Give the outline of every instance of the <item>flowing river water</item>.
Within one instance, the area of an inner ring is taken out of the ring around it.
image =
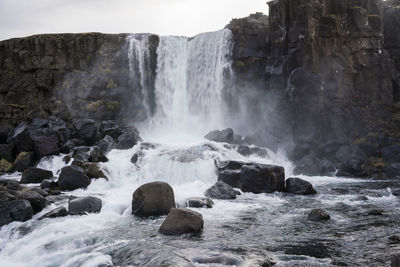
[[[387,266],[391,255],[399,253],[399,245],[390,243],[388,236],[399,234],[400,200],[391,194],[390,188],[399,186],[399,181],[326,177],[298,176],[313,184],[319,194],[312,196],[296,196],[283,193],[261,194],[244,193],[235,200],[214,200],[215,204],[211,209],[195,208],[204,218],[204,230],[200,236],[163,236],[157,232],[165,217],[142,219],[131,215],[132,194],[138,186],[151,181],[166,181],[173,187],[177,206],[184,206],[186,197],[204,197],[204,191],[217,181],[215,162],[223,160],[236,160],[279,165],[285,168],[286,177],[292,177],[293,166],[283,152],[267,150],[265,155],[242,156],[230,145],[209,141],[202,138],[207,131],[225,127],[231,123],[223,119],[225,106],[223,94],[226,81],[232,74],[230,68],[230,56],[232,48],[231,34],[229,30],[198,35],[194,38],[174,37],[161,37],[157,52],[158,56],[156,84],[156,97],[157,109],[153,117],[139,127],[144,142],[153,144],[155,148],[145,149],[141,143],[129,150],[113,150],[107,154],[109,161],[101,164],[109,179],[95,179],[86,190],[75,190],[62,197],[26,222],[13,222],[0,228],[0,266],[224,266],[217,263],[202,264],[198,259],[217,257],[223,255],[239,266],[270,266],[272,261],[277,266]],[[83,196],[96,196],[103,201],[101,213],[40,220],[36,220],[45,213],[59,206],[67,206],[68,195]],[[131,77],[144,84],[143,74],[146,70],[146,36],[132,35],[129,39],[131,68],[142,70]],[[38,167],[50,170],[57,176],[64,163],[61,155],[42,159]],[[323,208],[332,216],[329,222],[314,222],[307,220],[307,213],[313,208]],[[139,150],[143,153],[136,164],[131,163],[130,157]],[[20,180],[21,173],[13,173],[5,178]],[[383,215],[370,215],[370,210],[382,209]],[[360,194],[368,197],[363,200],[359,199]]]

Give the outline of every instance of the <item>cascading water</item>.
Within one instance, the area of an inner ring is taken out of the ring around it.
[[[129,70],[130,76],[130,81],[132,85],[140,89],[140,91],[143,98],[143,105],[145,112],[146,117],[151,116],[151,107],[149,94],[151,93],[148,87],[149,81],[148,82],[149,77],[148,73],[150,73],[150,65],[149,61],[150,55],[148,47],[149,45],[149,34],[132,34],[127,37],[128,51]]]
[[[232,35],[230,30],[225,29],[220,31],[200,34],[192,38],[169,36],[160,37],[160,41],[157,52],[158,61],[155,86],[156,102],[156,114],[150,121],[151,132],[157,129],[164,132],[169,131],[184,131],[192,133],[201,134],[208,130],[212,130],[224,126],[223,115],[224,104],[223,96],[226,80],[230,78],[231,71]]]
[[[270,266],[267,259],[273,258],[277,266],[293,266],[366,265],[372,262],[382,264],[385,251],[380,251],[374,242],[386,243],[384,237],[397,231],[400,214],[399,201],[387,189],[392,181],[374,181],[327,177],[300,177],[313,183],[319,194],[315,196],[288,196],[282,193],[266,194],[243,193],[235,200],[214,200],[215,204],[211,209],[200,208],[194,209],[202,214],[205,222],[204,231],[200,237],[165,237],[157,232],[164,218],[140,219],[131,214],[132,193],[143,183],[158,180],[167,182],[173,187],[177,206],[183,206],[186,197],[204,197],[204,191],[216,181],[215,161],[228,160],[247,161],[285,166],[286,177],[291,176],[292,164],[286,160],[285,155],[266,150],[266,156],[253,155],[244,157],[231,145],[201,139],[204,131],[223,128],[228,121],[224,121],[224,89],[230,74],[230,57],[232,49],[231,33],[227,30],[203,34],[193,38],[175,37],[161,37],[158,49],[157,75],[155,89],[157,110],[152,116],[147,96],[148,44],[148,35],[133,35],[127,38],[129,66],[131,71],[131,79],[141,90],[149,118],[143,126],[145,141],[153,144],[139,144],[129,150],[113,150],[107,154],[109,161],[100,164],[100,168],[107,173],[108,179],[94,179],[86,190],[74,190],[65,197],[54,198],[55,202],[26,222],[13,222],[0,228],[0,266],[85,266],[225,266],[220,264],[198,264],[194,259],[200,256],[221,258],[221,254],[231,256],[240,266]],[[81,196],[96,196],[103,201],[101,213],[37,220],[45,213],[59,206],[67,207],[68,195]],[[324,208],[333,216],[329,223],[318,225],[307,221],[304,214],[312,208]],[[58,177],[60,168],[66,165],[60,156],[42,159],[38,167],[50,170]],[[352,216],[365,213],[370,207],[383,207],[392,211],[392,216],[379,221],[367,216]],[[367,201],[353,201],[362,192],[371,194]],[[194,134],[195,139],[183,139],[177,134],[181,131]],[[171,132],[176,138],[165,144],[162,137]],[[16,173],[5,178],[19,180],[22,173]],[[134,165],[130,159],[136,152],[140,156]]]

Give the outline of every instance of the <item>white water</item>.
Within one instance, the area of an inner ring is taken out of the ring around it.
[[[0,228],[0,266],[96,266],[100,264],[112,264],[110,253],[114,247],[121,247],[134,241],[134,247],[139,247],[139,252],[134,255],[139,263],[132,266],[153,266],[150,261],[162,257],[168,258],[180,254],[187,258],[208,252],[221,252],[233,245],[250,250],[269,242],[274,234],[281,238],[287,234],[278,227],[302,220],[309,207],[302,207],[280,214],[292,200],[277,194],[243,194],[234,201],[215,200],[213,209],[195,209],[203,215],[205,222],[203,241],[188,241],[182,237],[168,238],[158,234],[157,230],[163,219],[141,220],[131,214],[132,193],[143,183],[157,180],[168,182],[173,188],[178,206],[182,206],[186,198],[204,196],[204,191],[216,181],[215,161],[228,160],[250,161],[284,166],[287,177],[291,176],[293,167],[283,153],[268,152],[266,157],[245,157],[220,143],[211,142],[201,138],[206,131],[225,127],[223,95],[226,73],[230,71],[231,33],[227,30],[204,34],[191,39],[180,37],[161,37],[159,47],[156,86],[157,112],[143,129],[142,134],[143,139],[156,145],[156,149],[144,150],[136,165],[130,162],[131,156],[140,150],[140,144],[129,150],[113,150],[107,155],[109,162],[101,164],[102,169],[106,172],[109,180],[95,179],[86,190],[75,190],[69,194],[77,196],[95,196],[101,198],[103,205],[101,213],[42,220],[35,219],[58,206],[67,206],[66,200],[51,205],[26,223],[14,222]],[[129,38],[129,57],[131,69],[140,69],[130,78],[140,82],[145,97],[146,43],[146,35],[134,35]],[[328,207],[344,201],[348,205],[355,205],[351,200],[355,195],[342,196],[321,194],[312,199],[301,196],[298,201],[311,202]],[[329,185],[366,182],[358,180],[327,177],[301,177],[312,182],[320,190]],[[235,228],[242,215],[251,211],[263,230],[253,230],[258,224],[246,226],[243,234]],[[64,164],[60,155],[41,161],[39,167],[53,171],[56,176]],[[307,257],[302,263],[295,259],[287,265],[277,257],[278,266],[289,266],[293,263],[325,266],[329,261]],[[392,195],[379,199],[372,198],[369,202],[384,205],[395,201]],[[333,221],[340,223],[350,221],[339,214],[332,214]],[[21,174],[12,174],[12,178],[18,179]],[[248,255],[248,261],[252,263],[252,256]]]
[[[157,50],[157,74],[155,83],[156,105],[157,112],[148,125],[147,132],[180,133],[184,132],[196,135],[203,135],[209,130],[213,130],[219,127],[224,127],[225,122],[223,121],[225,104],[223,99],[224,87],[231,74],[232,32],[226,29],[220,31],[200,34],[192,38],[169,36],[162,36]]]
[[[149,77],[145,74],[150,72],[149,60],[150,54],[148,47],[149,43],[149,34],[132,34],[127,37],[128,49],[128,55],[130,76],[131,82],[137,86],[141,89],[141,93],[143,97],[143,105],[145,109],[146,117],[148,117],[151,115],[150,108],[149,94],[147,86],[147,77]]]

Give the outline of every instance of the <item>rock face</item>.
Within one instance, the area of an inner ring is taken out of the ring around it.
[[[143,185],[136,189],[133,194],[132,205],[132,214],[134,214],[141,217],[167,215],[171,208],[175,208],[175,199],[173,189],[167,183],[163,182],[152,182]]]
[[[70,199],[68,203],[68,213],[72,215],[83,215],[89,213],[98,213],[100,212],[102,207],[102,203],[101,199],[94,197],[88,196],[90,197],[79,197]]]
[[[312,195],[317,193],[310,182],[303,180],[299,178],[288,178],[286,181],[285,191],[289,193],[300,195]]]
[[[160,227],[159,232],[166,235],[196,234],[201,232],[203,228],[204,222],[201,214],[188,209],[182,209],[172,208],[164,221]]]
[[[77,166],[72,165],[72,166],[63,167],[61,170],[58,181],[59,186],[61,190],[73,190],[81,188],[86,188],[90,183],[90,177],[86,176],[83,169]]]
[[[86,33],[82,34],[46,34],[0,41],[0,125],[15,125],[21,122],[37,117],[45,118],[52,114],[64,119],[71,118],[114,119],[123,117],[138,120],[143,120],[145,116],[140,86],[130,84],[129,79],[129,63],[126,57],[128,48],[126,42],[127,34],[117,34]],[[154,79],[156,64],[156,50],[159,40],[158,36],[150,35],[148,44],[150,52],[150,66],[148,87],[154,87]]]
[[[218,170],[218,180],[222,181],[234,187],[240,188],[243,192],[262,193],[270,193],[276,191],[284,191],[285,179],[284,168],[279,166],[249,163],[234,161],[224,161],[220,163]]]

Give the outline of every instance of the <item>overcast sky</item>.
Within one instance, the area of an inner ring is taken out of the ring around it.
[[[132,33],[149,32],[164,35],[180,35],[191,36],[203,32],[222,29],[233,18],[245,17],[251,13],[260,12],[267,13],[266,0],[0,0],[0,40],[42,33],[85,32],[94,32],[117,33],[125,32]]]

